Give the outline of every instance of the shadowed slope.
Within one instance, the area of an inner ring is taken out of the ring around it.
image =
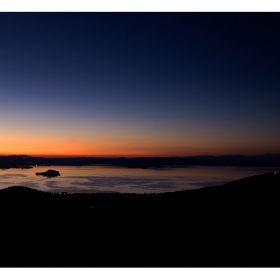
[[[206,189],[211,191],[215,190],[228,192],[229,191],[237,192],[240,191],[244,191],[252,193],[257,192],[276,191],[278,191],[278,190],[280,186],[280,172],[270,172],[264,174],[248,177],[228,183],[225,184],[221,186],[209,187],[203,189],[207,190]]]
[[[63,195],[46,193],[22,187],[12,187],[0,191],[0,203],[2,218],[2,240],[11,241],[5,250],[6,256],[2,264],[14,266],[116,266],[186,266],[280,266],[279,260],[274,254],[280,250],[278,222],[279,216],[280,174],[269,173],[243,179],[220,186],[216,186],[193,190],[170,193],[142,195],[126,194],[81,194]],[[28,259],[24,258],[19,248],[29,249],[34,255]],[[11,245],[19,254],[15,257],[9,256]],[[50,253],[51,258],[47,257],[46,252]],[[92,252],[89,258],[87,252]]]

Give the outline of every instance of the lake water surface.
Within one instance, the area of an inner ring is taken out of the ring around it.
[[[98,192],[144,193],[148,193],[171,192],[181,190],[200,188],[206,186],[220,185],[228,182],[246,177],[269,172],[278,171],[277,168],[249,167],[220,167],[196,166],[173,168],[154,168],[142,169],[107,166],[44,166],[39,166],[29,169],[0,169],[0,189],[6,188],[10,186],[24,186],[44,191],[55,192],[81,192],[85,193]],[[42,176],[36,176],[35,172],[43,172],[49,169],[58,170],[62,174],[58,177],[49,178]]]

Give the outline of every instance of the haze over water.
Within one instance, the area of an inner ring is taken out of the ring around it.
[[[47,166],[40,166],[29,169],[17,169],[13,168],[5,170],[0,170],[0,187],[1,189],[16,185],[30,187],[38,190],[52,192],[68,192],[72,193],[79,192],[83,193],[102,192],[141,193],[154,193],[171,192],[190,189],[195,189],[207,186],[221,185],[228,182],[246,177],[268,172],[277,171],[277,167],[217,167],[195,166],[176,168],[161,168],[157,169],[153,168],[143,169],[106,166],[83,166],[79,167],[71,166],[61,166],[57,167]],[[48,169],[54,169],[59,171],[61,176],[57,177],[47,178],[43,176],[36,176],[35,173],[45,171]]]

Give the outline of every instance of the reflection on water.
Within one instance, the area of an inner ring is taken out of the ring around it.
[[[198,188],[206,186],[220,185],[235,180],[267,172],[275,171],[275,168],[245,167],[216,167],[196,166],[181,168],[142,169],[118,167],[106,166],[85,166],[79,167],[69,166],[47,167],[38,166],[31,169],[16,169],[0,170],[0,189],[12,186],[24,186],[34,188],[40,190],[54,192],[121,192],[132,193],[149,193],[166,192]],[[49,178],[35,175],[36,172],[43,172],[49,169],[54,169],[59,171],[62,176]]]

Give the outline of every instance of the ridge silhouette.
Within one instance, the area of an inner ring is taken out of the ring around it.
[[[76,194],[54,194],[18,186],[0,190],[2,257],[2,266],[32,266],[120,267],[222,267],[237,267],[279,266],[279,260],[274,253],[280,250],[278,222],[279,216],[280,173],[276,172],[245,178],[220,186],[207,187],[199,189],[157,194],[132,194],[110,193]],[[31,253],[29,258],[24,257],[26,250]]]

